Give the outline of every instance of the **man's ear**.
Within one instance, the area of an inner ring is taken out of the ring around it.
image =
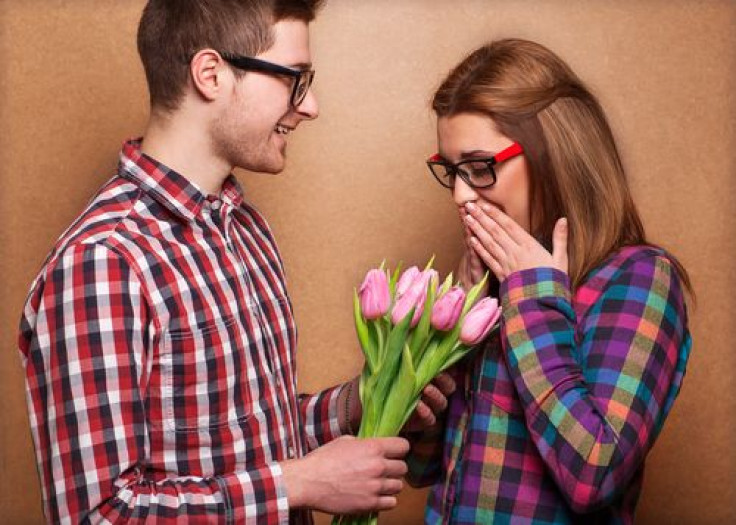
[[[228,83],[228,76],[232,78],[232,74],[228,69],[225,62],[218,53],[210,49],[204,49],[196,53],[191,60],[189,68],[190,76],[194,88],[206,101],[212,101],[222,94],[224,88]]]

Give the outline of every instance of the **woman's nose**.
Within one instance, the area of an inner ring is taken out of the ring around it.
[[[462,207],[466,202],[473,202],[477,200],[478,196],[477,192],[458,176],[455,181],[453,192],[453,198],[458,207]]]

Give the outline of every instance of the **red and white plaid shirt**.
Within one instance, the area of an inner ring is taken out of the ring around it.
[[[262,216],[245,202],[234,176],[227,179],[219,197],[205,195],[186,179],[141,153],[137,140],[124,144],[118,171],[59,240],[33,284],[22,316],[19,346],[26,374],[28,405],[47,519],[54,522],[119,522],[148,520],[166,522],[309,522],[309,513],[290,512],[279,461],[300,456],[340,434],[337,410],[338,386],[314,396],[297,396],[295,366],[296,330],[285,283],[283,266],[270,230]]]

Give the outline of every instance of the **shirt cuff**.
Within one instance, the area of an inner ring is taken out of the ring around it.
[[[224,493],[227,512],[227,523],[235,523],[254,522],[266,524],[287,524],[289,520],[289,505],[281,467],[277,462],[260,468],[217,478],[219,484]]]
[[[338,399],[342,391],[349,383],[345,383],[325,390],[317,394],[305,397],[302,401],[305,405],[305,429],[309,450],[313,450],[343,435],[340,426],[340,419],[341,415],[339,411]]]
[[[571,296],[569,276],[564,272],[551,267],[541,267],[522,270],[511,274],[501,283],[500,294],[503,309],[507,309],[527,299],[556,298],[571,301]]]

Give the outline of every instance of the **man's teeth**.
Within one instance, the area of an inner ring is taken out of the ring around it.
[[[275,130],[277,133],[285,135],[289,133],[292,130],[282,125],[276,125]]]

